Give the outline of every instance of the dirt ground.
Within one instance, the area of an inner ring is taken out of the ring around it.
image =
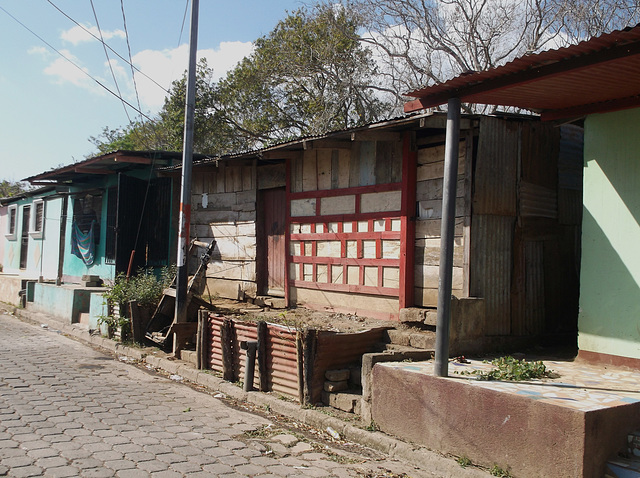
[[[224,316],[228,316],[247,321],[258,321],[262,320],[299,329],[309,328],[339,332],[347,332],[351,333],[380,327],[403,328],[402,324],[396,321],[386,321],[374,319],[353,314],[346,314],[312,310],[301,307],[292,309],[273,309],[261,307],[250,303],[217,298],[210,300],[216,312]]]

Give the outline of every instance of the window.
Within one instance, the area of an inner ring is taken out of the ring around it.
[[[41,199],[37,199],[33,201],[33,213],[30,219],[30,226],[29,230],[31,237],[36,238],[42,238],[44,230],[44,216],[45,202]]]
[[[15,240],[17,237],[17,205],[13,205],[8,207],[7,230],[5,236],[10,240]]]

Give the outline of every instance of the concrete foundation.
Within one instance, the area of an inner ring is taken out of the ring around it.
[[[448,378],[434,377],[432,364],[377,363],[373,369],[371,393],[371,419],[384,431],[443,453],[467,457],[474,463],[490,467],[496,465],[518,477],[540,477],[561,476],[601,478],[607,460],[626,447],[626,434],[640,426],[640,395],[632,384],[638,377],[631,377],[628,383],[621,382],[618,376],[607,381],[608,370],[601,382],[591,375],[593,385],[556,380],[523,383],[478,381],[472,376],[452,375]],[[611,389],[611,383],[627,390]]]
[[[101,294],[104,292],[104,288],[98,287],[84,288],[74,285],[63,285],[59,286],[49,283],[33,283],[33,297],[27,303],[27,309],[36,312],[47,314],[65,323],[79,323],[81,314],[86,313],[90,313],[91,309],[92,296],[97,295],[93,302],[102,302]],[[97,328],[97,320],[94,316],[89,318],[89,328]]]
[[[20,291],[26,288],[26,280],[18,275],[8,274],[0,274],[0,301],[11,305],[17,307],[21,305],[21,298]]]

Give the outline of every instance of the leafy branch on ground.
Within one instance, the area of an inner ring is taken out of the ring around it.
[[[474,375],[479,380],[488,380],[521,381],[544,378],[554,378],[558,375],[546,367],[542,361],[529,361],[516,359],[510,356],[496,358],[490,362],[495,368],[489,371],[477,370],[454,372],[463,375]],[[485,360],[484,363],[489,363]]]

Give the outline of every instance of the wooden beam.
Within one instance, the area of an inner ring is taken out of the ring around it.
[[[286,150],[274,150],[270,151],[266,151],[262,153],[263,159],[272,160],[283,159],[281,160],[290,159],[296,159],[300,158],[302,154],[301,150],[296,151]]]
[[[148,158],[131,156],[126,156],[117,156],[113,158],[114,162],[126,163],[139,164],[143,164],[148,165],[152,164],[152,158]]]
[[[384,131],[369,130],[365,131],[352,132],[351,136],[351,141],[402,141],[402,133],[398,133],[390,131]]]
[[[625,98],[616,100],[579,106],[570,108],[554,110],[542,111],[541,118],[542,121],[551,121],[570,118],[580,118],[590,114],[616,111],[633,108],[640,105],[640,96]]]
[[[105,169],[92,168],[82,167],[75,167],[74,171],[77,173],[95,174],[102,175],[111,174],[116,172],[111,170]]]

